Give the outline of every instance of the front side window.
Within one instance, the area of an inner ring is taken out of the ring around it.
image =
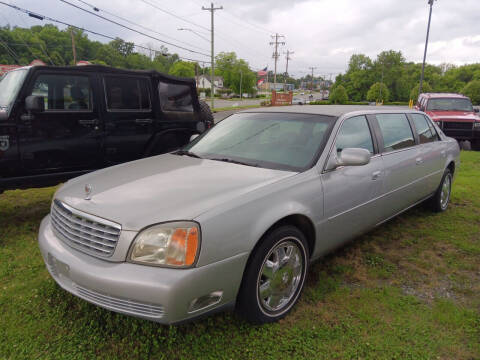
[[[408,120],[405,114],[377,114],[376,117],[382,134],[384,145],[384,151],[387,152],[404,148],[410,147],[415,145],[413,134]]]
[[[368,150],[373,154],[374,151],[372,139],[370,131],[367,120],[364,116],[357,116],[345,120],[342,125],[337,137],[336,146],[338,155],[343,149],[348,148],[362,148]]]
[[[421,144],[432,142],[436,140],[436,133],[433,133],[426,118],[423,115],[419,114],[413,114],[411,115]]]
[[[151,105],[148,87],[148,80],[144,78],[139,78],[123,76],[108,76],[104,78],[107,105],[107,109],[111,111],[148,111],[151,109]]]
[[[469,98],[436,98],[429,100],[427,106],[427,110],[432,111],[458,111],[473,112],[473,107]]]
[[[233,114],[222,121],[187,146],[182,150],[187,150],[203,158],[214,160],[230,162],[241,162],[252,166],[297,171],[302,171],[313,163],[316,156],[323,147],[327,136],[335,119],[334,117],[308,114],[253,113],[252,113]]]
[[[60,110],[65,111],[92,111],[92,92],[89,78],[85,76],[46,74],[41,74],[36,78],[30,95],[43,96],[45,103],[45,110],[50,111]]]

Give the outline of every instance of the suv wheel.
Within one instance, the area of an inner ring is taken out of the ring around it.
[[[250,322],[259,324],[277,321],[287,315],[297,301],[304,286],[309,259],[307,243],[304,235],[296,228],[292,226],[283,226],[274,230],[264,238],[261,244],[254,251],[245,271],[238,299],[238,311]]]
[[[442,178],[440,185],[435,194],[431,200],[432,209],[436,212],[442,212],[446,210],[448,206],[450,199],[451,192],[451,188],[453,177],[450,169],[446,169]]]

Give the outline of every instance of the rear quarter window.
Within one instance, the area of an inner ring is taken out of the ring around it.
[[[168,83],[160,80],[158,88],[160,105],[163,112],[193,112],[191,89],[190,85]]]
[[[149,79],[143,78],[139,78],[124,76],[106,76],[104,79],[105,93],[107,105],[107,109],[110,111],[151,111],[151,104],[148,86]]]

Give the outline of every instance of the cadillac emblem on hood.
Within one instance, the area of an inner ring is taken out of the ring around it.
[[[85,198],[83,199],[87,200],[91,200],[91,195],[93,188],[91,184],[86,184],[84,189],[85,191]]]

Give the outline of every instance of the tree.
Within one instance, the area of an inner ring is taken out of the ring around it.
[[[480,80],[474,80],[470,82],[461,90],[463,94],[469,97],[474,105],[480,105]]]
[[[414,100],[415,102],[418,98],[419,94],[419,84],[417,84],[410,92],[410,99]],[[424,81],[422,85],[422,92],[425,93],[433,91],[429,83]]]
[[[195,64],[190,62],[180,61],[178,61],[170,68],[169,73],[171,75],[188,78],[192,78],[195,77]]]
[[[348,96],[346,90],[342,85],[339,85],[334,87],[329,97],[330,102],[336,104],[345,104],[348,100]]]
[[[255,87],[256,81],[256,76],[254,72],[250,70],[248,63],[242,59],[238,59],[235,52],[221,52],[216,57],[215,65],[216,75],[221,75],[223,78],[224,87],[231,89],[235,94],[240,94],[240,86],[242,93],[247,93],[252,94],[256,91]]]
[[[372,85],[368,91],[367,96],[367,100],[373,102],[373,101],[378,102],[386,102],[389,100],[390,92],[386,85],[384,83],[376,82],[376,83]]]

